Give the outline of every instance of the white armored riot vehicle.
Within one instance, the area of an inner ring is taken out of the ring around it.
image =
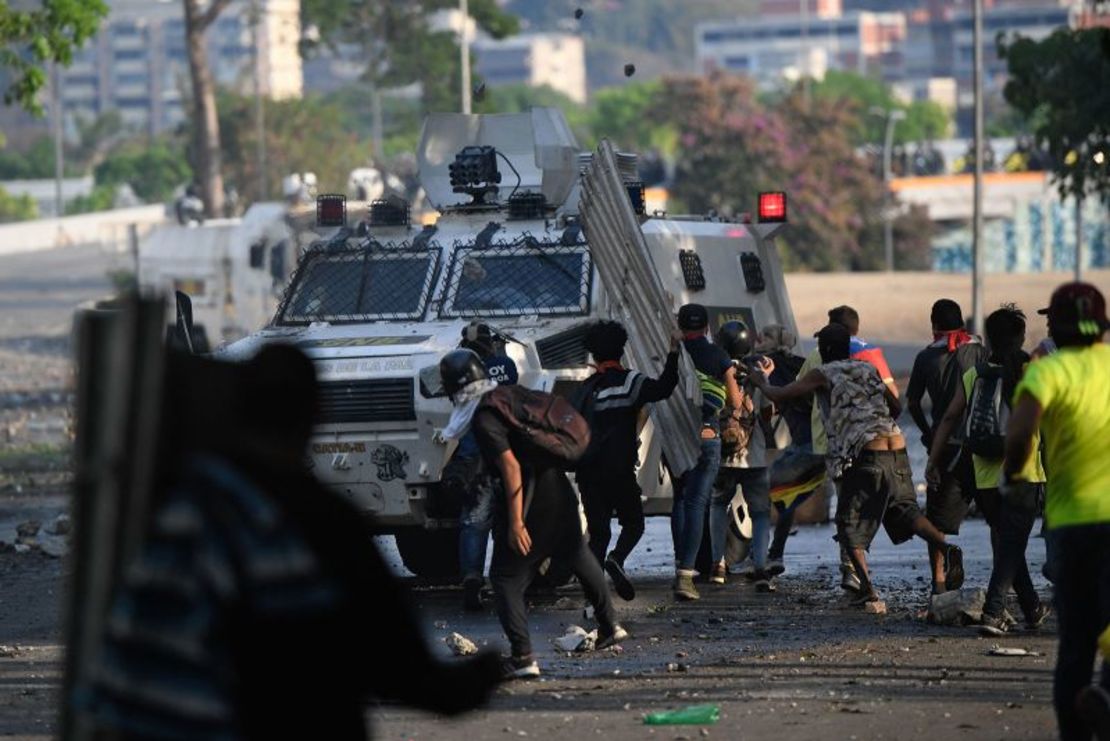
[[[418,153],[421,183],[440,216],[433,226],[412,225],[405,204],[387,200],[372,204],[368,218],[305,250],[270,326],[218,353],[231,358],[250,356],[262,343],[292,342],[315,360],[322,391],[322,415],[309,451],[316,474],[370,512],[383,533],[393,533],[406,566],[417,575],[444,576],[456,569],[456,503],[441,496],[439,482],[449,449],[436,439],[449,418],[450,405],[439,387],[438,359],[458,346],[463,326],[475,319],[488,323],[506,340],[506,352],[518,366],[522,385],[567,394],[590,373],[584,339],[587,324],[600,317],[624,320],[633,338],[653,332],[664,339],[679,305],[693,301],[708,306],[714,325],[739,317],[755,328],[774,322],[795,329],[773,237],[786,218],[784,194],[760,194],[760,223],[725,223],[714,218],[643,214],[643,189],[635,181],[635,160],[602,147],[594,157],[607,156],[623,177],[607,190],[591,182],[591,155],[583,155],[559,111],[535,108],[531,113],[506,115],[436,114],[426,120]],[[671,477],[662,452],[667,425],[657,422],[643,428],[639,473],[647,514],[670,514]],[[662,369],[664,346],[651,357],[640,353],[631,364],[652,375]],[[623,267],[611,291],[602,277],[605,256]],[[322,196],[320,213],[342,209],[341,200]],[[633,237],[641,248],[630,252]]]

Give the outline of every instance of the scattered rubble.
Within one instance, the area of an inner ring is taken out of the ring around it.
[[[468,638],[456,632],[453,632],[444,638],[444,642],[450,649],[455,656],[467,656],[477,654],[478,648],[476,644]]]
[[[565,652],[570,653],[588,652],[594,649],[597,638],[597,630],[589,632],[577,625],[570,625],[565,634],[552,640],[556,647]]]
[[[929,622],[940,625],[954,625],[958,626],[976,624],[980,622],[986,595],[985,589],[979,588],[964,588],[959,590],[955,590],[931,597],[926,618]]]

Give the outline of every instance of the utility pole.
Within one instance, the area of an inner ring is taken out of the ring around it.
[[[56,62],[52,64],[51,107],[54,141],[55,165],[55,207],[56,215],[59,219],[65,215],[63,187],[64,171],[63,110],[62,77],[59,65]]]
[[[256,136],[257,140],[256,151],[258,174],[258,190],[257,201],[266,200],[268,191],[266,158],[266,136],[264,95],[263,86],[262,24],[262,11],[260,5],[260,0],[252,0],[252,15],[254,35],[254,80]]]
[[[883,213],[885,268],[887,272],[894,272],[894,254],[893,235],[894,203],[893,194],[891,189],[892,173],[892,149],[896,123],[905,118],[905,111],[893,108],[889,110],[876,106],[868,110],[872,115],[885,116],[886,121],[883,151],[883,158],[884,208]]]
[[[470,49],[468,28],[469,23],[468,0],[459,0],[460,24],[459,40],[460,52],[461,86],[461,112],[469,115],[472,111],[470,58],[469,53]]]
[[[972,238],[972,303],[973,331],[981,334],[983,330],[984,309],[983,294],[984,260],[982,199],[984,115],[983,88],[982,17],[982,0],[973,0],[973,41],[974,47],[973,64],[974,112],[974,158]]]

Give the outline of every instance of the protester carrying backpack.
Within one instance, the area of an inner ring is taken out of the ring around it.
[[[1039,627],[1048,615],[1048,607],[1042,604],[1031,581],[1025,556],[1028,539],[1042,503],[1045,474],[1037,441],[1018,484],[1008,487],[1006,497],[1000,491],[1005,437],[1014,392],[1030,358],[1022,349],[1025,336],[1025,316],[1017,307],[1007,304],[986,318],[985,326],[990,352],[987,362],[978,363],[963,374],[962,382],[936,430],[935,445],[930,453],[929,466],[940,466],[943,459],[942,450],[956,429],[962,429],[964,451],[970,454],[974,470],[975,500],[991,528],[995,546],[993,567],[982,618],[981,632],[993,636],[1002,635],[1011,627],[1005,611],[1005,597],[1013,587],[1029,627]]]
[[[595,611],[598,627],[597,648],[611,647],[628,636],[617,623],[602,568],[587,547],[578,513],[578,500],[564,472],[574,466],[590,444],[587,423],[569,402],[559,397],[517,386],[495,386],[475,353],[468,350],[454,350],[439,362],[442,382],[455,408],[448,426],[454,435],[461,430],[473,430],[486,465],[500,472],[505,496],[495,505],[493,534],[494,546],[490,574],[499,619],[511,644],[511,656],[504,660],[503,675],[506,679],[536,677],[541,672],[532,652],[524,595],[544,560],[555,557],[570,567]]]

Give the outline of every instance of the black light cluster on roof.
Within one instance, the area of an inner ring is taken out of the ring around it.
[[[507,203],[508,211],[508,218],[514,220],[543,219],[547,209],[547,201],[542,193],[531,191],[521,191],[510,196]]]
[[[495,148],[487,145],[479,146],[465,146],[456,154],[454,160],[448,167],[453,192],[469,194],[473,199],[472,205],[485,205],[487,196],[496,194],[502,177],[497,167],[497,153]]]

